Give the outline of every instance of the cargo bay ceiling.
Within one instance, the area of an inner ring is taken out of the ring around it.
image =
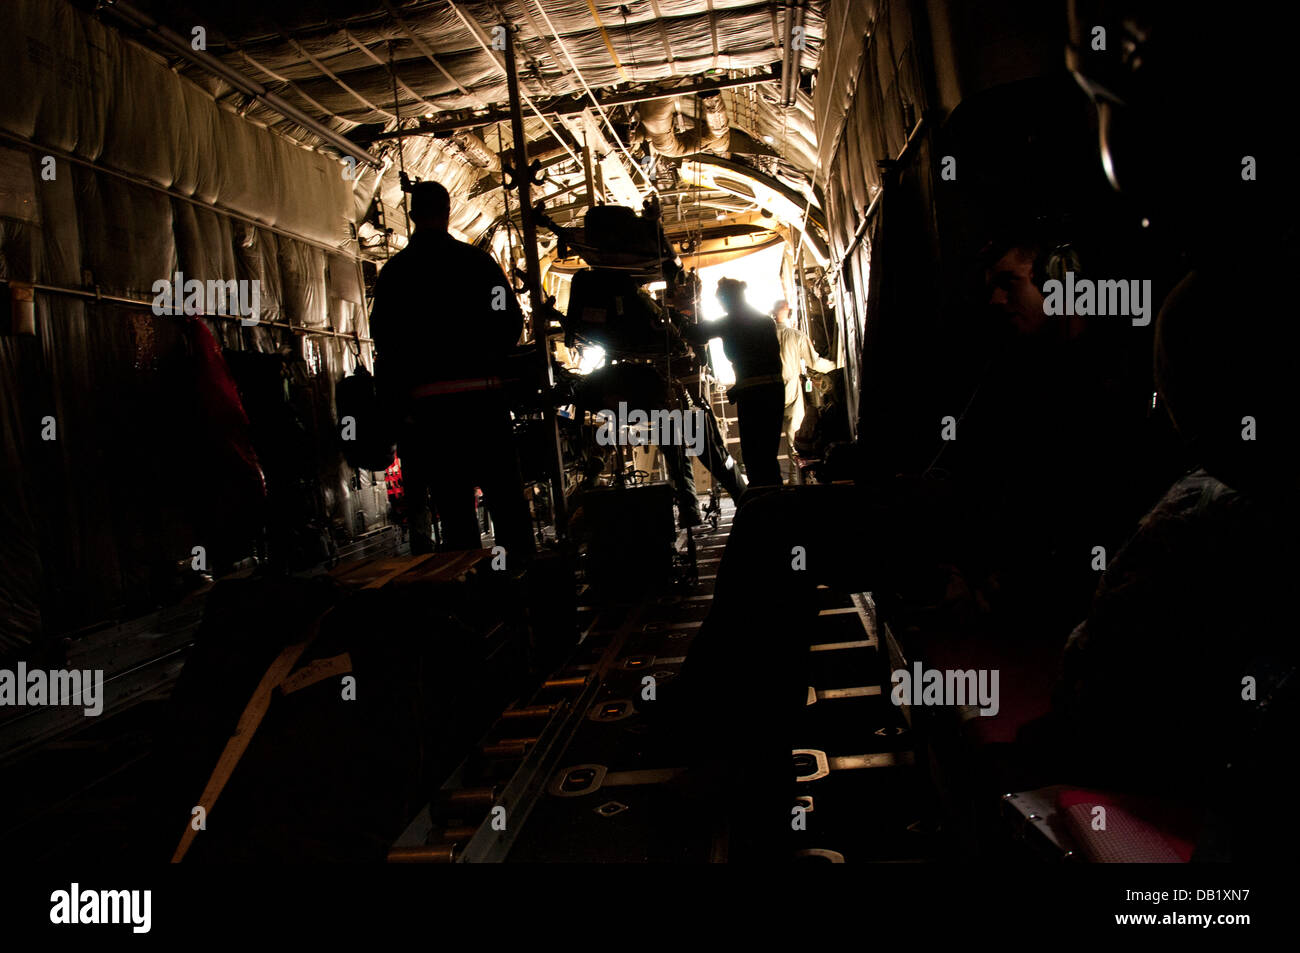
[[[542,164],[546,181],[533,193],[556,223],[577,224],[588,205],[583,146],[589,148],[596,193],[605,201],[636,206],[653,192],[659,196],[669,237],[690,250],[719,235],[797,239],[824,265],[826,248],[820,191],[813,185],[818,156],[811,94],[825,38],[825,0],[640,0],[622,4],[584,0],[502,0],[498,3],[428,0],[85,0],[105,20],[157,53],[228,108],[301,144],[357,165],[355,221],[362,255],[379,258],[404,243],[406,230],[398,172],[442,182],[453,195],[452,230],[473,243],[492,238],[511,217],[501,180],[501,154],[513,148],[504,61],[492,42],[494,25],[509,24],[514,36],[529,156]],[[382,226],[393,233],[387,249]]]

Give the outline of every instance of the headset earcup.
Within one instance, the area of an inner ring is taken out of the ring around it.
[[[1040,285],[1040,290],[1045,287],[1046,282],[1050,280],[1064,282],[1067,272],[1074,272],[1077,276],[1080,270],[1080,266],[1078,254],[1071,245],[1065,244],[1058,246],[1047,256]]]

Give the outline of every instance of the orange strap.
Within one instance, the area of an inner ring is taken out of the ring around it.
[[[279,687],[280,695],[287,695],[311,686],[331,677],[347,674],[353,672],[353,664],[349,653],[345,653],[339,655],[314,661],[305,666],[283,680]]]
[[[318,635],[322,621],[332,611],[332,607],[313,622],[307,638],[284,648],[266,671],[240,717],[234,733],[228,741],[206,785],[198,805],[204,809],[206,819],[250,743],[254,734],[267,713],[273,692],[288,676],[302,655]],[[193,825],[193,817],[177,847],[171,862],[179,863],[187,853],[198,831]]]
[[[414,398],[495,389],[502,388],[502,380],[498,377],[469,379],[436,382],[414,388],[409,395]]]

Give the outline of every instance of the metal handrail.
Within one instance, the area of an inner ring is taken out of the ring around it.
[[[97,287],[93,289],[75,288],[23,281],[15,278],[0,278],[0,281],[7,285],[18,284],[27,285],[38,291],[57,294],[62,294],[127,305],[149,310],[153,310],[153,301],[132,298],[104,293]],[[316,329],[298,326],[284,322],[260,320],[255,324],[244,325],[249,327],[260,326],[283,328],[299,334],[330,336],[373,345],[373,339],[328,328]],[[206,313],[194,316],[244,322],[248,317],[223,313]]]

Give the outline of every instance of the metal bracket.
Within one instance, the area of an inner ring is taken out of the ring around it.
[[[600,788],[607,772],[607,767],[597,764],[579,764],[557,771],[548,786],[548,793],[560,797],[580,797],[594,792]]]
[[[793,749],[792,754],[796,759],[801,755],[812,758],[814,763],[812,772],[799,774],[795,780],[802,782],[818,780],[829,775],[830,771],[829,761],[825,752],[818,749]]]
[[[821,749],[793,749],[792,754],[796,759],[804,755],[805,766],[796,762],[796,768],[805,767],[807,759],[812,759],[812,769],[797,776],[795,781],[806,782],[818,780],[827,776],[833,771],[841,771],[911,766],[915,761],[912,752],[882,752],[830,757]]]
[[[610,722],[622,720],[630,717],[636,713],[635,705],[631,699],[612,699],[596,704],[590,709],[588,717],[591,721],[600,722]]]
[[[841,853],[835,851],[824,849],[804,849],[796,852],[794,856],[800,858],[827,860],[833,863],[845,863],[845,859]]]

